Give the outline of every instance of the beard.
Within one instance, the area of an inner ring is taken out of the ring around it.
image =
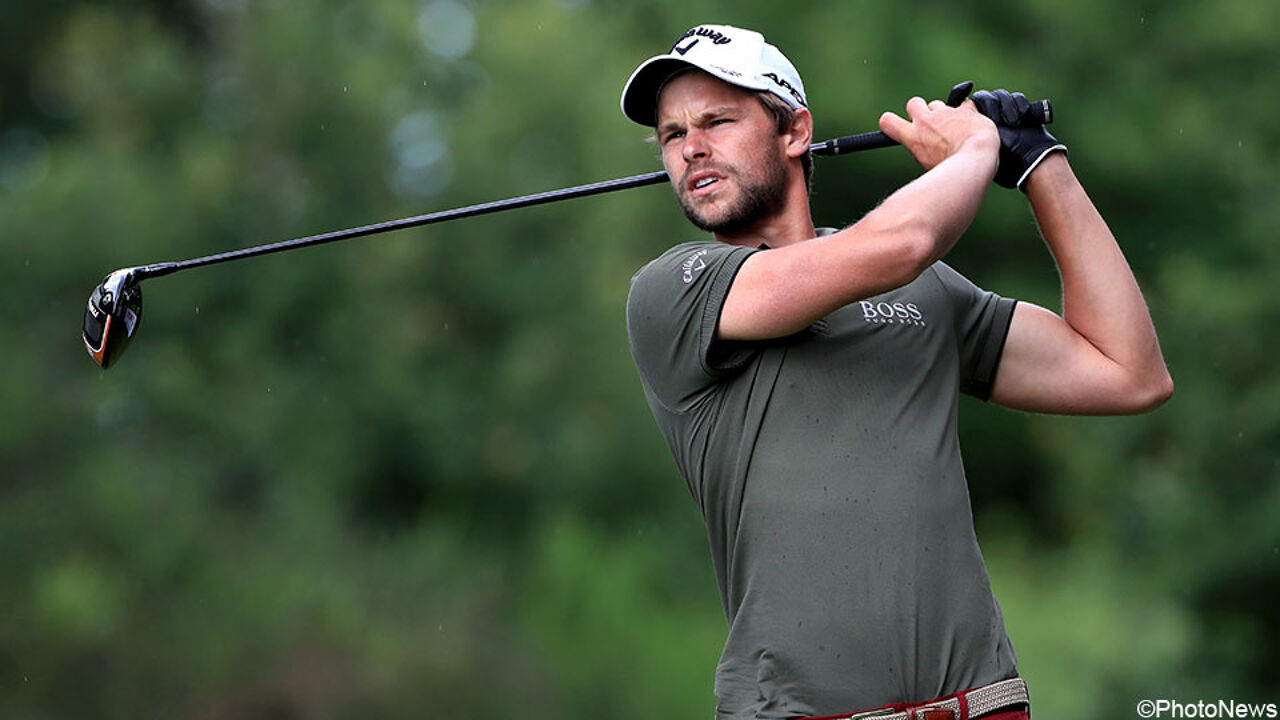
[[[690,222],[700,229],[708,232],[731,235],[748,229],[765,219],[781,212],[786,202],[787,173],[783,163],[774,158],[765,163],[761,177],[749,177],[733,166],[715,166],[727,178],[732,178],[737,186],[738,194],[720,213],[713,213],[699,206],[699,201],[686,197],[686,183],[682,181],[676,192],[677,198],[686,216]]]

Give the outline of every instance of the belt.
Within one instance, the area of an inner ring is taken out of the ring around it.
[[[873,710],[844,715],[837,715],[815,720],[966,720],[1017,705],[1029,705],[1029,696],[1025,681],[1019,677],[922,703],[906,704],[895,704]]]

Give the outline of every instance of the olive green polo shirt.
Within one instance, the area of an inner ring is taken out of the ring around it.
[[[678,245],[642,268],[633,279],[627,307],[628,335],[647,401],[706,524],[715,571],[729,628],[715,683],[719,718],[780,718],[850,712],[896,702],[924,700],[1016,676],[1016,662],[975,536],[957,433],[957,394],[989,395],[1015,302],[981,290],[942,262],[899,289],[842,307],[798,334],[766,342],[734,343],[714,340],[719,314],[736,272],[755,250],[709,241]]]

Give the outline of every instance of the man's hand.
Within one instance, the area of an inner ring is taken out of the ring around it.
[[[980,113],[991,119],[997,126],[1001,143],[998,169],[995,176],[995,182],[1003,187],[1023,189],[1027,179],[1031,173],[1050,153],[1060,150],[1066,152],[1066,147],[1047,131],[1042,123],[1031,114],[1032,105],[1022,93],[1014,93],[1002,89],[993,91],[978,91],[970,98]]]
[[[967,101],[957,108],[951,108],[938,99],[927,104],[921,97],[913,97],[905,104],[909,120],[888,111],[880,117],[880,128],[887,135],[908,149],[927,172],[946,159],[966,148],[971,148],[981,152],[995,152],[1000,140],[993,123],[979,112],[972,103]]]

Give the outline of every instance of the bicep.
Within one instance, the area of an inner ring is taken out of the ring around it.
[[[1123,414],[1141,411],[1132,400],[1132,380],[1122,366],[1106,356],[1058,315],[1032,303],[1020,302],[1016,306],[990,398],[991,402],[1014,409],[1033,412],[1088,415]]]

